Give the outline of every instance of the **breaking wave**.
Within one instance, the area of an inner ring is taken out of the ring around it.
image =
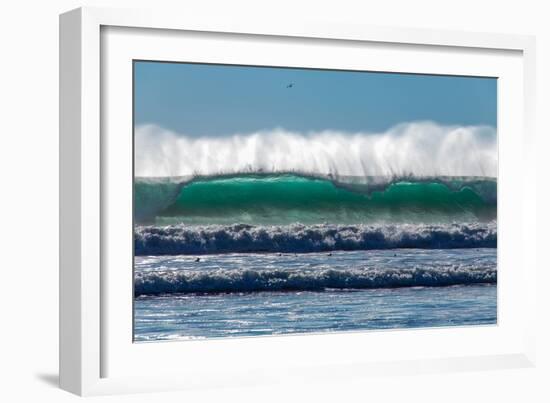
[[[340,270],[326,269],[309,270],[297,269],[223,270],[206,271],[196,270],[143,272],[135,274],[134,291],[135,296],[177,293],[216,293],[239,292],[280,291],[319,291],[327,289],[345,289],[390,288],[422,286],[442,286],[461,285],[497,282],[497,271],[495,265],[479,266],[464,266],[457,265],[445,267],[422,267],[395,269],[373,269],[369,268]]]
[[[142,125],[135,128],[135,157],[134,215],[137,223],[177,224],[223,224],[244,223],[255,224],[324,223],[340,223],[490,221],[496,219],[496,201],[497,153],[495,128],[485,126],[445,126],[427,121],[400,124],[382,133],[325,131],[321,132],[301,133],[277,129],[219,137],[195,137],[169,131],[155,125]]]
[[[135,255],[218,254],[216,253],[261,252],[301,253],[340,250],[360,250],[406,248],[442,249],[459,248],[479,248],[484,247],[493,248],[497,247],[497,229],[495,221],[489,223],[447,224],[344,225],[334,224],[322,224],[308,225],[298,224],[278,226],[257,226],[244,224],[189,226],[185,225],[157,226],[139,226],[134,229]]]

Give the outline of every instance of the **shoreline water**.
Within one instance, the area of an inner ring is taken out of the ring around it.
[[[135,315],[135,341],[170,340],[198,338],[272,335],[333,331],[475,325],[496,323],[497,264],[495,247],[475,249],[407,249],[335,252],[329,257],[326,253],[292,254],[287,255],[238,253],[218,255],[136,256],[136,286],[144,279],[153,280],[147,285],[157,291],[170,291],[138,295],[134,297]],[[393,276],[411,280],[416,269],[420,280],[432,279],[439,272],[443,281],[427,287],[420,282],[404,287],[389,287],[353,288],[353,281],[372,281],[371,275],[387,283]],[[465,274],[480,274],[488,283],[465,282],[460,270]],[[312,284],[327,285],[326,281],[342,281],[343,288],[312,289]],[[210,287],[209,292],[177,292],[177,285],[189,287]],[[280,285],[287,281],[298,285],[297,289],[282,291]],[[270,287],[268,291],[252,291],[259,281]],[[452,285],[448,284],[448,275],[458,275],[458,281]],[[214,292],[213,287],[229,287],[229,292]]]
[[[230,337],[271,336],[339,332],[483,325],[495,325],[497,321],[497,284],[475,284],[444,287],[411,287],[395,289],[305,291],[301,292],[270,292],[194,295],[143,296],[135,299],[134,341],[139,342],[217,338]]]

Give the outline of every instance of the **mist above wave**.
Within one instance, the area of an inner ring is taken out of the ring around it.
[[[358,132],[353,133],[331,130],[319,132],[302,133],[277,129],[261,131],[253,133],[214,137],[195,137],[167,130],[155,125],[139,125],[135,131],[135,176],[140,177],[163,177],[209,175],[249,172],[298,172],[324,175],[365,177],[370,176],[403,177],[467,176],[496,177],[497,173],[496,129],[488,126],[446,126],[427,121],[401,124],[381,133]]]

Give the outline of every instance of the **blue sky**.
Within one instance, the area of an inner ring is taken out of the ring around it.
[[[421,120],[431,120],[441,124],[460,125],[488,125],[496,127],[497,112],[497,79],[482,78],[320,70],[151,62],[134,62],[135,124],[154,124],[190,136],[244,134],[265,129],[280,128],[302,132],[318,131],[328,129],[351,132],[364,131],[383,131],[399,123]],[[293,88],[286,88],[289,83],[294,83]]]

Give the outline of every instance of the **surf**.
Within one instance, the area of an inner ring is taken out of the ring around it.
[[[347,251],[404,248],[442,249],[465,248],[497,248],[497,229],[496,222],[486,223],[458,223],[430,225],[426,224],[366,225],[317,224],[313,225],[296,224],[281,226],[267,226],[242,224],[193,226],[183,225],[161,226],[137,226],[134,231],[134,251],[137,256],[152,255],[183,255],[237,253],[305,253],[342,250]]]
[[[494,284],[497,280],[497,271],[495,266],[454,265],[447,267],[424,267],[383,269],[369,268],[362,268],[337,270],[328,268],[314,270],[292,269],[264,269],[224,270],[206,271],[196,270],[143,272],[135,274],[134,291],[135,296],[181,293],[221,293],[279,291],[322,291],[328,289],[358,289],[420,287],[434,287],[476,284]]]

